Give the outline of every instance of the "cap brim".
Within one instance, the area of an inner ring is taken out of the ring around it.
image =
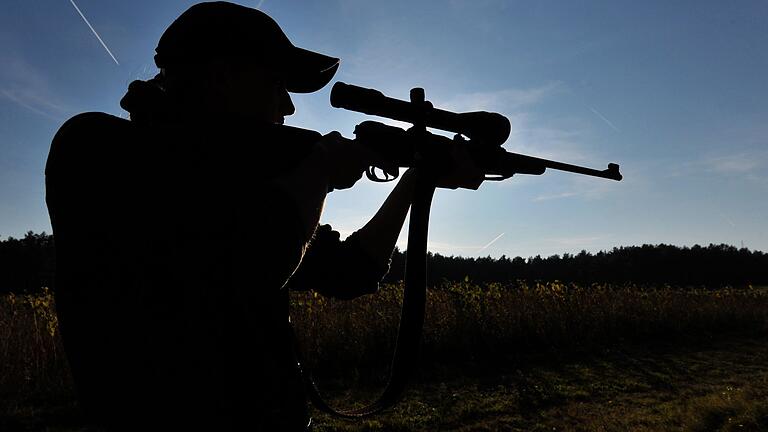
[[[335,74],[340,64],[340,59],[332,57],[315,52],[293,46],[284,66],[286,87],[289,92],[296,93],[311,93],[319,90],[329,83]]]

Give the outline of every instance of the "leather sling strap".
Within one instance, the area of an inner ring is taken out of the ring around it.
[[[417,181],[410,212],[406,262],[405,283],[401,316],[396,344],[391,365],[389,380],[384,390],[376,400],[364,407],[353,409],[335,409],[322,397],[309,371],[304,370],[297,346],[296,355],[308,395],[313,404],[320,410],[335,416],[345,418],[360,418],[377,413],[392,406],[398,402],[417,364],[420,343],[424,319],[426,296],[426,258],[429,217],[431,204],[435,188],[434,183],[419,175]]]

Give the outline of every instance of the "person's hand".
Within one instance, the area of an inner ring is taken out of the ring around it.
[[[436,186],[440,188],[456,189],[461,188],[477,190],[484,180],[485,174],[475,163],[469,151],[469,142],[455,141],[452,149],[451,149],[449,161],[445,170],[440,172],[436,179]]]
[[[352,187],[362,176],[364,172],[369,166],[371,158],[368,150],[351,140],[343,137],[339,132],[334,131],[324,136],[319,140],[318,145],[325,149],[330,186],[335,189],[346,189]]]

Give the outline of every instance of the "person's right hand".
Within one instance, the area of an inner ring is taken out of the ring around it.
[[[362,176],[365,171],[369,166],[372,159],[369,150],[349,139],[345,138],[338,132],[334,131],[322,137],[318,142],[319,146],[325,150],[330,186],[334,189],[346,189],[352,187]]]

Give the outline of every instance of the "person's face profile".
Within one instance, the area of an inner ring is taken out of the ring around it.
[[[254,117],[267,122],[283,124],[285,117],[291,115],[295,112],[295,108],[287,91],[284,80],[273,70],[265,66],[253,62],[228,67],[227,90],[229,94],[230,109],[238,114]]]

